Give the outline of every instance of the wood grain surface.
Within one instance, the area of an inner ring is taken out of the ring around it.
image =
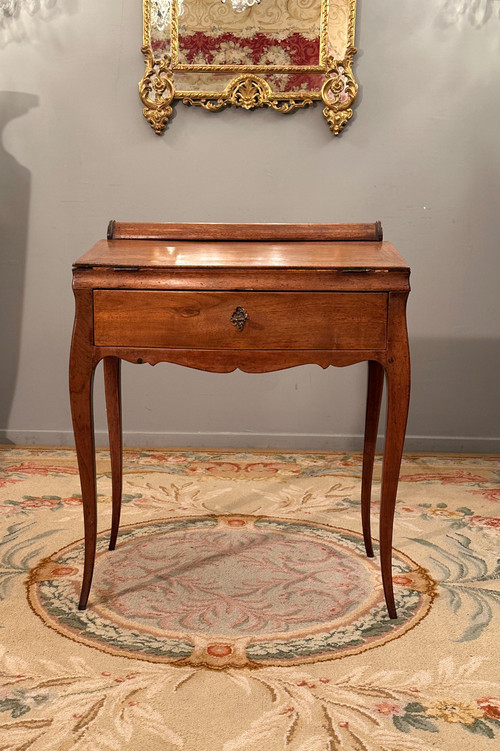
[[[290,240],[295,241],[343,240],[380,241],[384,238],[380,221],[369,223],[342,223],[318,224],[298,223],[290,224],[236,223],[170,223],[118,222],[112,219],[109,223],[107,235],[108,239],[157,239],[205,241],[222,240],[226,241],[249,240],[261,242]]]
[[[207,275],[210,270],[210,288],[218,290],[277,291],[360,291],[409,291],[409,271],[387,270],[371,270],[346,268],[328,269],[303,268],[299,269],[269,269],[213,268],[209,269],[176,267],[168,269],[146,267],[119,267],[100,266],[96,267],[78,267],[73,270],[73,287],[75,291],[81,289],[192,290],[207,291]]]
[[[386,348],[387,294],[381,293],[193,292],[95,290],[94,295],[94,342],[96,346],[153,347],[209,349],[361,349]],[[249,315],[241,332],[231,321],[231,316],[239,306]]]
[[[136,240],[100,240],[74,264],[75,267],[96,266],[147,268],[212,268],[247,269],[252,270],[269,268],[276,269],[292,269],[296,268],[327,269],[409,270],[407,265],[390,242],[284,242],[280,243],[258,242],[215,242]]]

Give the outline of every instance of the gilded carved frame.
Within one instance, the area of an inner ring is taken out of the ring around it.
[[[283,113],[310,106],[315,101],[323,101],[323,114],[332,132],[337,136],[352,116],[358,88],[352,73],[352,61],[356,51],[354,45],[356,0],[239,0],[253,5],[236,14],[234,6],[238,0],[143,0],[143,48],[146,64],[145,74],[139,84],[144,116],[158,135],[163,132],[172,114],[172,102],[180,99],[184,104],[201,106],[210,111],[218,111],[229,105],[250,109],[267,106]]]

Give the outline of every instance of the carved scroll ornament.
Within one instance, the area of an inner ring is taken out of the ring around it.
[[[310,106],[316,101],[323,102],[323,114],[333,134],[339,135],[352,116],[358,88],[352,73],[352,61],[355,54],[354,39],[356,0],[261,0],[257,2],[222,0],[143,0],[145,73],[139,85],[144,116],[158,135],[164,131],[173,112],[172,103],[176,100],[214,112],[231,105],[247,110],[269,107],[283,113]]]

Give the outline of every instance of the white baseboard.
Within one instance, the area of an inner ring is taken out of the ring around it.
[[[152,432],[124,432],[124,445],[131,447],[171,447],[247,449],[341,451],[362,451],[363,439],[361,435],[319,434],[297,434],[277,433],[269,434],[220,432],[216,433]],[[469,453],[490,454],[500,453],[500,437],[413,436],[407,435],[405,446],[406,452]],[[10,444],[24,446],[74,446],[72,431],[31,430],[0,430],[0,444]],[[103,431],[96,431],[96,443],[100,446],[107,446],[107,433]],[[383,448],[383,438],[379,437],[379,449]]]

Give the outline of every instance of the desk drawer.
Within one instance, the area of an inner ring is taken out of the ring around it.
[[[323,292],[202,292],[179,291],[96,290],[94,294],[94,342],[96,346],[118,347],[224,349],[385,349],[387,333],[387,293]],[[241,319],[239,331],[237,308]]]

